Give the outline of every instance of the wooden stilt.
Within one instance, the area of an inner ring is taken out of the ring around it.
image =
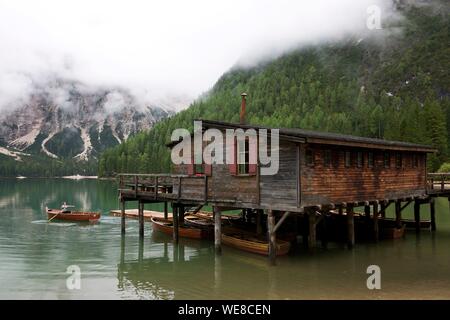
[[[415,224],[416,232],[420,232],[420,202],[416,200],[414,203],[414,212]]]
[[[142,238],[144,237],[144,204],[143,202],[139,202],[138,207],[139,228],[139,237]]]
[[[395,210],[396,224],[397,228],[400,228],[402,223],[401,222],[401,202],[400,200],[396,200],[395,203]]]
[[[379,226],[378,221],[379,211],[379,207],[378,202],[375,202],[373,205],[373,223],[374,241],[376,241],[376,243],[379,239]]]
[[[178,212],[179,226],[184,226],[184,217],[185,211],[184,206],[179,206],[178,208]]]
[[[364,206],[365,217],[366,221],[370,221],[370,213],[371,215],[370,205],[365,205],[367,206]]]
[[[121,234],[124,235],[125,235],[126,224],[125,217],[125,201],[123,200],[121,200]]]
[[[221,242],[221,233],[222,235],[221,228],[221,211],[219,207],[213,207],[214,217],[214,236],[215,248],[215,252],[218,256],[222,253]]]
[[[436,199],[432,198],[430,200],[430,211],[431,227],[431,231],[436,231],[436,227],[435,210],[435,200]]]
[[[327,231],[327,222],[328,218],[327,217],[327,213],[324,213],[324,215],[321,224],[321,241],[322,247],[326,249],[328,244]]]
[[[386,216],[386,209],[387,207],[385,202],[383,202],[385,201],[381,202],[381,217],[384,219]]]
[[[262,214],[261,210],[257,210],[256,223],[256,233],[259,235],[261,235],[263,231],[262,230]]]
[[[346,209],[347,219],[347,245],[350,250],[354,247],[355,243],[354,217],[353,206],[348,205]]]
[[[272,210],[267,210],[267,212],[268,218],[267,216],[268,230],[269,250],[269,261],[271,265],[275,265],[276,263],[276,233],[274,232],[275,222],[275,218]]]
[[[168,217],[168,203],[166,202],[164,202],[164,219],[167,219]]]
[[[143,238],[141,238],[139,239],[138,252],[138,262],[142,263],[143,262],[144,252],[144,243]]]
[[[179,239],[178,228],[178,221],[179,223],[178,214],[178,206],[173,206],[173,214],[172,212],[173,220],[173,240],[175,244],[178,244]]]
[[[311,211],[308,215],[309,229],[308,246],[310,250],[314,250],[315,247],[316,249],[317,244],[316,225],[316,217],[315,212]]]

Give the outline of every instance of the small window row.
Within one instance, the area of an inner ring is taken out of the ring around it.
[[[336,167],[340,165],[341,154],[343,154],[344,166],[348,168],[355,166],[359,168],[366,166],[370,168],[377,166],[387,168],[391,168],[391,158],[394,158],[395,162],[395,168],[404,168],[406,165],[403,153],[399,152],[376,152],[368,151],[370,152],[356,151],[336,151],[329,149],[320,151],[324,167],[331,167],[332,165]],[[316,161],[315,154],[319,152],[311,149],[306,149],[305,154],[305,162],[307,166],[314,166]],[[413,153],[410,158],[409,166],[413,168],[419,167],[419,157],[417,154]],[[378,159],[378,162],[375,160]]]

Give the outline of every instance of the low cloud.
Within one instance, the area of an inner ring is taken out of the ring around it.
[[[10,109],[26,100],[37,86],[44,85],[55,78],[68,79],[81,82],[87,87],[124,88],[135,94],[140,103],[150,104],[160,101],[166,101],[168,97],[195,97],[210,88],[221,74],[237,63],[244,65],[251,65],[263,59],[270,59],[299,46],[341,39],[349,35],[366,35],[372,31],[367,30],[366,22],[368,17],[367,8],[372,5],[380,6],[382,18],[393,16],[393,0],[318,0],[312,1],[284,0],[212,1],[208,0],[188,1],[175,0],[155,1],[100,1],[75,0],[60,1],[44,0],[40,1],[0,0],[0,110]],[[109,109],[113,110],[122,104],[120,94],[111,92],[106,102]],[[64,89],[55,89],[54,95],[61,104],[71,107]]]

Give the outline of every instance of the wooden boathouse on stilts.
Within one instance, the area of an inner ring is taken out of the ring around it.
[[[224,155],[231,153],[234,158],[232,163],[205,163],[202,156],[205,142],[199,153],[192,145],[191,159],[201,158],[195,163],[174,165],[172,174],[119,174],[119,197],[121,204],[122,220],[121,231],[125,235],[125,202],[138,201],[139,219],[139,236],[144,237],[144,204],[149,203],[164,203],[164,215],[166,219],[169,203],[173,212],[173,241],[178,244],[180,224],[183,226],[185,214],[199,211],[202,207],[208,205],[213,207],[214,235],[214,244],[217,255],[222,253],[222,212],[229,210],[241,210],[245,219],[255,224],[255,234],[267,233],[269,263],[274,264],[277,254],[277,237],[284,228],[295,233],[295,239],[302,237],[305,244],[312,250],[317,246],[318,236],[325,247],[329,240],[333,240],[332,227],[337,222],[348,248],[354,248],[357,237],[354,225],[363,223],[366,227],[364,236],[374,241],[381,239],[383,229],[381,223],[387,222],[386,211],[392,204],[395,210],[395,218],[392,223],[398,231],[406,223],[412,224],[419,231],[423,223],[420,218],[420,207],[426,204],[430,205],[431,231],[436,230],[434,198],[443,196],[450,200],[450,174],[427,174],[427,153],[437,152],[433,148],[424,145],[297,129],[279,129],[278,169],[274,175],[261,174],[266,165],[260,159],[259,144],[248,138],[230,143],[223,141],[220,145]],[[245,124],[246,95],[242,94],[241,123],[202,120],[202,130],[212,129],[224,133],[228,130],[251,129],[258,134],[271,128]],[[405,221],[402,217],[402,210],[414,203],[414,221]],[[355,207],[363,207],[363,215],[356,214]],[[172,149],[180,144],[181,140],[167,145]],[[256,157],[256,162],[251,162],[252,155]]]

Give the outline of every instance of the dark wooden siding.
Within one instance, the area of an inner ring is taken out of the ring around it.
[[[314,162],[312,166],[307,165],[303,158],[301,165],[301,188],[302,206],[333,203],[377,200],[398,198],[424,194],[426,190],[425,176],[426,174],[425,153],[415,153],[419,160],[418,168],[413,166],[413,152],[401,152],[402,158],[402,167],[396,168],[396,151],[390,151],[390,165],[387,169],[384,164],[384,152],[379,150],[347,148],[310,144],[312,145],[302,145],[301,152],[304,154],[308,148],[313,151]],[[324,163],[324,150],[331,150],[331,164],[327,167]],[[350,152],[352,161],[349,167],[345,166],[345,151]],[[373,152],[374,158],[374,165],[371,169],[368,165],[368,152]],[[363,158],[362,168],[357,166],[357,152],[362,152]]]
[[[280,141],[279,158],[279,169],[278,174],[274,175],[260,176],[260,185],[261,205],[275,208],[279,206],[283,207],[288,206],[297,207],[298,203],[297,195],[298,187],[298,179],[297,177],[299,172],[297,158],[297,144],[285,141]]]

